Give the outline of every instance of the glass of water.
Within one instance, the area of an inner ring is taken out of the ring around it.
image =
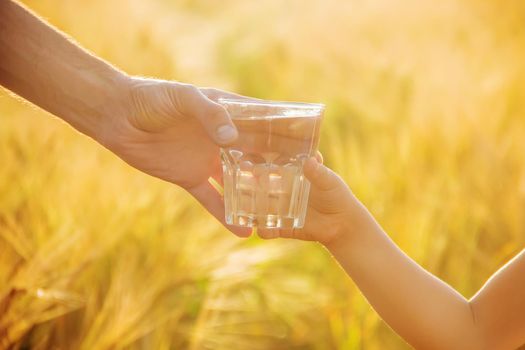
[[[239,136],[236,142],[227,148],[221,148],[221,155],[223,171],[225,211],[226,223],[246,227],[283,228],[300,228],[304,226],[310,184],[303,174],[303,163],[317,151],[320,126],[325,105],[318,104],[232,99],[219,99],[219,103],[226,108],[238,130]]]

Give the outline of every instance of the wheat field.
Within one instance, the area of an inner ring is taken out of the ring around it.
[[[29,0],[24,3],[88,49],[131,74],[163,78],[222,88],[259,98],[321,102],[327,105],[320,145],[326,164],[339,172],[401,248],[421,264],[469,298],[496,269],[525,246],[525,5],[522,1],[428,0],[265,0],[259,1],[225,0]],[[256,237],[243,240],[233,237],[181,189],[133,170],[107,151],[54,117],[3,91],[0,95],[0,349],[261,349],[410,349],[405,343],[382,322],[356,288],[319,244],[284,240],[263,241]]]

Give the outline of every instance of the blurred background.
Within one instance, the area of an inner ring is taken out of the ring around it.
[[[470,298],[494,271],[525,245],[525,2],[517,0],[498,1],[454,0],[271,0],[257,1],[235,0],[29,0],[24,3],[88,49],[131,74],[175,80],[226,89],[260,98],[326,103],[320,148],[328,165],[341,174],[390,235],[413,259]],[[356,288],[319,244],[284,240],[264,241],[254,237],[243,241],[230,235],[182,190],[131,169],[107,151],[53,117],[2,91],[0,95],[0,348],[33,349],[406,349],[410,348],[381,321]]]

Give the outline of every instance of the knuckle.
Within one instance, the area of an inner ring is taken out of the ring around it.
[[[172,93],[172,100],[175,104],[178,109],[184,114],[195,114],[195,110],[200,105],[198,100],[200,97],[199,91],[194,85],[178,83],[175,89],[169,89]]]
[[[213,122],[219,123],[224,121],[227,119],[227,115],[225,109],[221,106],[214,106],[214,108],[211,108],[208,114],[208,119]]]
[[[207,87],[201,87],[200,86],[199,91],[207,97],[213,100],[215,100],[217,94],[213,88]]]
[[[198,91],[198,90],[194,85],[190,84],[180,84],[179,86],[179,90],[180,94],[186,97],[189,97],[196,94]]]
[[[193,85],[189,84],[179,84],[179,85],[176,89],[172,89],[176,92],[178,98],[177,99],[180,103],[182,105],[188,105],[192,104],[193,101],[197,95],[196,94],[197,90]]]

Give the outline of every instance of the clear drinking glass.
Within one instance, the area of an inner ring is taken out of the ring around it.
[[[227,223],[247,227],[282,228],[303,228],[306,213],[310,184],[303,174],[303,167],[305,160],[314,155],[318,146],[320,126],[325,105],[318,104],[232,99],[219,99],[219,103],[227,109],[239,133],[239,138],[234,144],[226,148],[221,148],[221,155],[223,171],[225,213]]]

